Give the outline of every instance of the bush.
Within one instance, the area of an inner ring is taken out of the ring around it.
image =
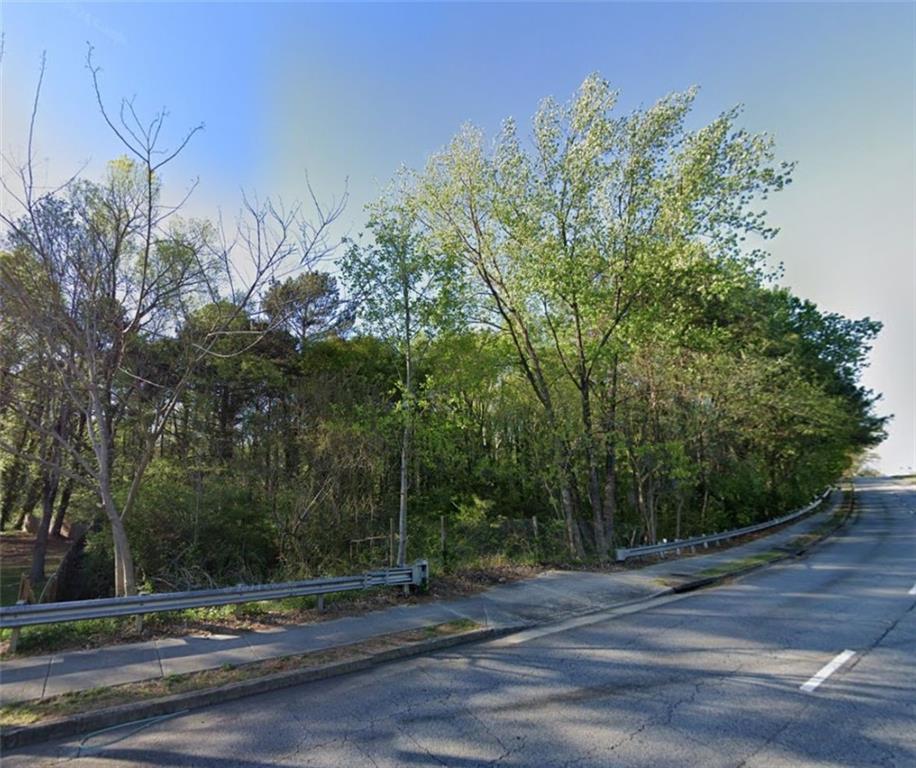
[[[265,580],[276,559],[271,525],[256,494],[236,481],[227,473],[190,470],[160,458],[149,467],[136,505],[126,522],[138,572],[157,590],[174,590],[242,582],[259,582]]]

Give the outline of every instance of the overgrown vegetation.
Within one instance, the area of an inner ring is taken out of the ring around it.
[[[100,181],[76,180],[51,193],[37,193],[24,166],[18,210],[5,211],[0,270],[0,507],[3,530],[19,530],[37,512],[34,577],[45,575],[43,542],[76,521],[89,527],[85,549],[65,588],[68,597],[89,597],[339,573],[425,555],[436,568],[467,566],[493,557],[522,562],[606,561],[613,546],[697,534],[755,522],[805,503],[882,437],[883,422],[858,378],[880,323],[828,313],[772,283],[760,246],[776,232],[759,206],[790,181],[791,165],[776,161],[770,139],[741,131],[734,110],[695,131],[685,127],[694,92],[670,95],[648,109],[618,115],[612,89],[592,75],[565,106],[547,99],[535,115],[529,141],[510,120],[493,144],[468,127],[420,173],[403,173],[370,211],[365,237],[345,244],[342,264],[326,272],[327,227],[339,211],[318,208],[311,223],[276,204],[247,204],[238,235],[230,243],[208,222],[181,221],[163,199],[166,178],[157,144],[161,117],[148,129],[127,110],[124,126],[104,116],[128,150]]]

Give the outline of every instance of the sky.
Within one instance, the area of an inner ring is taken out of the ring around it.
[[[165,106],[170,114],[162,136],[174,145],[193,125],[206,124],[165,175],[166,192],[177,200],[195,177],[200,179],[186,213],[199,216],[234,215],[244,191],[305,200],[307,178],[321,201],[350,194],[337,234],[357,234],[365,221],[363,210],[401,165],[418,168],[468,121],[493,134],[508,115],[525,127],[543,96],[567,100],[588,73],[599,72],[621,91],[621,110],[648,105],[671,91],[701,87],[690,124],[698,127],[734,105],[743,104],[742,126],[774,135],[779,158],[797,162],[793,185],[767,201],[770,220],[781,232],[769,245],[772,264],[783,266],[780,282],[825,310],[884,322],[863,383],[883,395],[878,411],[895,415],[879,454],[884,473],[916,470],[916,3],[864,3],[355,4],[257,3],[17,3],[4,0],[0,5],[4,50],[0,71],[0,145],[8,157],[23,158],[32,99],[43,51],[47,62],[36,132],[38,183],[50,185],[81,169],[91,178],[123,151],[98,114],[86,65],[87,42],[92,44],[106,102],[116,109],[121,97],[134,97],[137,111],[148,116]]]

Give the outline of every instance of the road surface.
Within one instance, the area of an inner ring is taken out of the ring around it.
[[[36,746],[5,756],[4,765],[29,766],[72,761],[79,766],[348,766],[563,766],[684,766],[762,768],[813,766],[916,766],[916,486],[885,480],[858,484],[858,516],[842,532],[803,558],[764,569],[736,583],[693,594],[658,599],[647,609],[624,616],[595,615],[537,629],[484,644],[381,667],[373,671],[272,693],[175,717],[140,728],[134,726],[56,744]]]

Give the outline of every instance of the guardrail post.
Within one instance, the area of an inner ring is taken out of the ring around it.
[[[16,627],[11,630],[8,652],[12,654],[16,652],[21,632],[21,627]],[[27,600],[21,599],[16,602],[16,606],[27,604]]]
[[[419,588],[426,588],[428,581],[428,562],[425,560],[416,561],[412,566],[411,584]]]
[[[135,633],[139,635],[142,634],[144,622],[143,614],[137,613],[134,618],[134,629]],[[138,597],[150,594],[148,591],[138,591]]]

